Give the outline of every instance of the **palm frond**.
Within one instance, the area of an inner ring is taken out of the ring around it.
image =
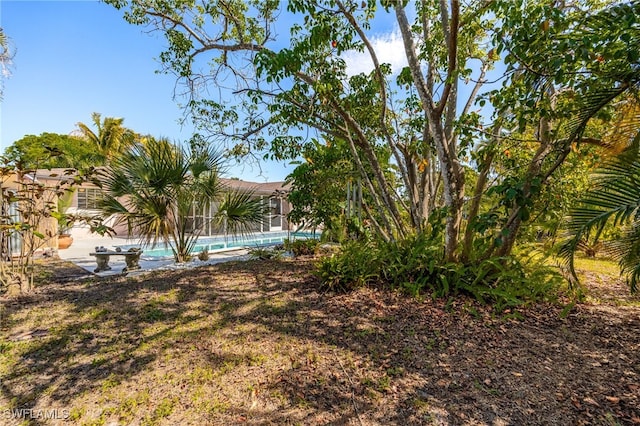
[[[609,129],[605,134],[603,138],[603,144],[610,155],[617,155],[629,149],[638,133],[638,129],[640,126],[640,103],[636,96],[632,95],[627,97],[614,105],[616,113],[614,119],[609,125]]]
[[[605,226],[610,223],[623,228],[623,237],[607,245],[607,253],[619,262],[623,273],[627,275],[631,282],[631,288],[635,291],[637,281],[640,276],[640,233],[638,217],[640,213],[640,155],[637,147],[640,139],[639,131],[631,147],[618,156],[605,163],[594,175],[595,185],[571,212],[567,224],[568,238],[561,246],[559,253],[564,263],[569,269],[573,282],[578,282],[574,264],[574,256],[582,241],[591,237],[596,243]]]
[[[254,191],[250,190],[231,190],[227,189],[218,208],[218,212],[215,218],[217,224],[224,227],[228,233],[236,235],[244,235],[253,232],[255,225],[263,223],[266,211],[266,208],[262,200],[254,195]]]
[[[78,123],[76,124],[79,129],[80,133],[84,139],[88,142],[97,146],[99,138],[98,137],[88,126],[83,123]]]
[[[192,160],[190,166],[190,172],[196,179],[203,173],[208,173],[214,171],[218,174],[224,174],[224,157],[222,153],[212,148],[198,151],[193,149],[190,154]]]
[[[162,241],[171,248],[177,261],[186,260],[202,228],[194,221],[197,211],[208,210],[211,205],[222,198],[221,207],[218,217],[224,220],[228,233],[245,233],[262,220],[263,212],[261,200],[254,197],[252,191],[235,192],[226,190],[220,182],[218,166],[222,158],[213,149],[195,153],[186,151],[165,139],[150,139],[142,143],[134,144],[127,152],[113,161],[111,167],[102,172],[103,187],[107,193],[103,207],[103,213],[116,216],[119,223],[127,223],[129,235],[134,232],[141,236],[141,240],[153,246]]]
[[[576,111],[566,123],[562,127],[562,131],[564,135],[564,140],[566,144],[570,144],[579,139],[591,119],[614,100],[629,89],[626,85],[617,85],[614,87],[607,87],[588,92],[582,95],[576,105]]]
[[[101,114],[94,112],[92,115],[92,120],[95,131],[85,124],[80,122],[76,124],[81,137],[94,146],[100,154],[110,160],[117,157],[117,154],[123,153],[134,143],[135,137],[135,133],[123,125],[125,119],[121,118],[105,117],[103,121]]]

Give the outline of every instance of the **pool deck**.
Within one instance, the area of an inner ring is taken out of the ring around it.
[[[140,245],[139,240],[132,240],[116,237],[103,237],[83,232],[73,232],[74,241],[68,249],[58,251],[59,257],[75,264],[98,276],[122,275],[122,271],[126,264],[123,256],[111,256],[109,264],[113,269],[104,272],[94,273],[96,266],[96,258],[88,254],[94,252],[96,247],[103,247],[112,250],[117,246],[126,245]],[[143,252],[139,263],[142,269],[129,272],[128,275],[138,274],[154,270],[170,270],[183,269],[235,260],[245,260],[249,258],[247,249],[235,249],[230,251],[211,253],[208,261],[195,260],[184,264],[176,264],[172,257],[159,258],[145,257]]]

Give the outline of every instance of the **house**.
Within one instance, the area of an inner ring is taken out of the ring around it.
[[[49,174],[39,172],[18,174],[9,168],[2,168],[0,176],[0,220],[1,224],[0,241],[0,257],[4,259],[9,257],[37,251],[46,251],[57,248],[58,221],[51,213],[57,211],[58,194],[55,186],[61,182],[61,178],[55,178],[49,182]]]
[[[286,198],[289,188],[284,182],[269,182],[265,183],[251,182],[238,179],[229,179],[221,178],[222,184],[232,190],[250,190],[254,192],[254,196],[263,199],[268,205],[266,216],[261,224],[257,224],[253,231],[258,232],[267,232],[287,230],[289,225],[286,217],[291,209],[289,203]],[[68,212],[72,213],[99,214],[98,204],[102,194],[102,189],[89,183],[84,183],[76,188]],[[210,236],[223,235],[225,230],[217,226],[212,220],[216,212],[217,206],[215,203],[207,208],[204,207],[200,209],[194,206],[192,214],[187,223],[193,230],[199,230],[201,236]],[[125,224],[112,225],[118,236],[126,236],[128,231]],[[77,226],[73,234],[78,235],[83,226]]]
[[[290,205],[286,198],[289,188],[284,182],[270,182],[264,183],[250,182],[238,179],[229,179],[221,178],[222,184],[231,189],[252,190],[256,196],[262,199],[269,205],[263,223],[257,225],[253,231],[258,232],[267,232],[288,230],[290,225],[286,217],[290,210]],[[98,203],[104,191],[98,186],[89,182],[84,182],[75,186],[65,209],[67,214],[78,214],[99,215]],[[47,197],[51,199],[51,203],[57,203],[58,198],[55,189],[63,186],[75,177],[68,169],[53,169],[49,170],[38,170],[29,178],[38,182],[45,188],[49,188]],[[198,209],[194,206],[190,222],[193,230],[200,230],[200,236],[212,236],[224,234],[224,229],[217,227],[211,221],[216,211],[216,205],[214,204],[207,208]],[[52,236],[46,246],[53,248],[58,248],[57,235],[59,231],[57,221],[47,217],[46,224],[47,234]],[[76,238],[81,238],[89,234],[89,226],[77,224],[71,228],[71,234]],[[128,233],[125,225],[114,226],[116,235],[126,237]],[[6,179],[7,185],[12,182],[13,187],[17,185],[15,177]],[[111,225],[107,219],[107,225]]]

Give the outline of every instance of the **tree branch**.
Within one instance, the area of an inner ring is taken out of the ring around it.
[[[440,5],[442,25],[444,36],[447,43],[448,55],[447,77],[446,75],[444,90],[436,108],[436,114],[440,115],[443,112],[454,83],[454,76],[457,72],[458,31],[459,27],[459,9],[460,5],[458,0],[451,0],[451,21],[449,25],[448,18],[447,7],[444,0],[440,0]]]

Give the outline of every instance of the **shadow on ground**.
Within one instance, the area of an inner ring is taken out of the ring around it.
[[[343,295],[319,293],[309,260],[235,262],[185,271],[156,272],[132,278],[89,279],[84,281],[50,282],[29,298],[6,301],[2,315],[0,353],[1,409],[67,409],[73,423],[86,424],[400,424],[622,424],[640,421],[640,310],[636,307],[578,305],[565,319],[560,317],[561,307],[539,306],[526,310],[523,321],[498,318],[485,308],[461,299],[448,311],[442,301],[417,301],[389,291],[365,289]],[[27,419],[33,424],[55,424],[64,420]]]

